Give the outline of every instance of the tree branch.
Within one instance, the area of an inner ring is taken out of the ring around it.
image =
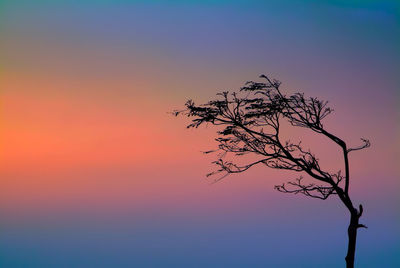
[[[370,147],[370,145],[371,145],[369,140],[367,139],[361,138],[361,139],[363,143],[363,144],[357,147],[353,148],[349,148],[347,151],[348,153],[352,151],[355,151],[364,149]]]
[[[281,185],[276,185],[275,188],[277,190],[284,193],[303,194],[309,197],[316,198],[324,200],[328,198],[331,194],[336,194],[334,188],[332,187],[326,187],[318,185],[312,184],[314,183],[308,184],[303,184],[302,181],[303,177],[299,177],[295,182],[288,182],[287,184],[291,185],[291,189],[286,187],[285,183]]]
[[[266,79],[266,83],[250,81],[245,84],[238,93],[231,93],[227,91],[217,94],[219,98],[197,106],[191,99],[186,104],[186,110],[174,111],[174,115],[183,115],[194,118],[187,128],[196,128],[205,123],[210,123],[217,126],[221,126],[222,130],[218,131],[218,149],[220,158],[214,162],[220,168],[207,176],[223,172],[227,174],[244,172],[254,165],[263,164],[271,168],[291,170],[305,173],[316,180],[327,183],[330,187],[315,186],[314,184],[306,185],[301,184],[301,180],[287,184],[298,189],[288,189],[284,184],[276,189],[286,192],[301,193],[313,197],[317,193],[316,198],[325,199],[333,192],[337,193],[341,199],[351,211],[354,209],[348,196],[349,184],[349,169],[348,152],[359,150],[370,146],[369,140],[361,139],[365,143],[358,147],[347,149],[346,144],[343,140],[324,129],[322,120],[333,111],[328,105],[328,101],[322,101],[313,97],[307,99],[303,93],[298,93],[288,96],[284,95],[280,90],[281,83],[262,74],[261,78]],[[324,135],[342,148],[344,157],[344,176],[339,173],[331,174],[322,168],[317,157],[309,150],[304,149],[300,143],[280,140],[280,120],[287,120],[292,126],[307,128],[318,134]],[[247,154],[260,155],[262,159],[246,165],[240,165],[222,159],[230,153],[240,157]],[[339,185],[344,178],[344,190]],[[240,96],[240,92],[246,92],[244,97]]]

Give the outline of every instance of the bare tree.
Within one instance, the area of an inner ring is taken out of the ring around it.
[[[354,267],[354,262],[357,232],[358,228],[367,228],[358,222],[364,211],[361,203],[358,208],[354,206],[349,193],[350,180],[349,163],[348,153],[370,147],[370,141],[361,138],[362,143],[359,147],[349,148],[344,140],[327,131],[322,123],[323,119],[334,111],[327,106],[327,102],[313,97],[305,97],[303,93],[297,93],[287,96],[280,90],[280,82],[261,74],[264,82],[249,81],[236,93],[223,92],[218,94],[218,98],[197,106],[191,99],[187,102],[184,110],[174,111],[175,116],[182,115],[192,118],[191,123],[186,127],[196,128],[204,124],[210,124],[222,127],[217,133],[218,149],[204,153],[219,152],[217,161],[212,162],[218,166],[217,170],[207,175],[223,174],[215,182],[232,173],[241,173],[256,165],[264,165],[271,168],[289,170],[305,174],[311,179],[312,183],[305,183],[302,176],[294,181],[275,186],[278,191],[285,193],[303,194],[309,197],[325,200],[332,195],[337,195],[350,213],[350,223],[348,227],[348,250],[345,259],[347,268]],[[340,170],[334,173],[321,168],[319,159],[309,150],[304,149],[301,142],[297,143],[281,139],[282,124],[284,121],[295,127],[306,128],[329,139],[338,145],[343,155],[344,167],[344,175]],[[250,161],[239,165],[239,159]],[[233,155],[233,160],[227,160],[227,155]],[[243,155],[252,155],[251,161]]]

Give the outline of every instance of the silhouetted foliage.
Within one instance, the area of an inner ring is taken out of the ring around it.
[[[184,110],[174,111],[174,115],[183,115],[191,118],[191,123],[186,127],[196,128],[204,124],[212,124],[222,128],[217,134],[218,149],[204,153],[219,152],[217,160],[213,162],[219,168],[206,176],[223,173],[215,182],[232,173],[241,173],[256,165],[262,165],[276,169],[289,170],[306,174],[316,182],[310,183],[304,183],[302,175],[294,181],[275,186],[278,191],[285,193],[303,194],[307,196],[324,200],[336,194],[350,212],[350,224],[348,228],[349,245],[346,260],[347,267],[354,267],[354,260],[357,229],[366,226],[359,223],[359,219],[362,215],[364,209],[360,204],[358,208],[354,207],[349,194],[349,186],[350,182],[348,154],[353,151],[364,149],[370,146],[370,141],[361,138],[362,143],[359,147],[349,148],[343,140],[325,129],[322,120],[334,111],[328,105],[328,101],[323,101],[313,97],[307,97],[302,93],[296,93],[288,96],[282,93],[280,87],[281,83],[262,74],[263,82],[248,81],[237,93],[224,92],[217,94],[218,98],[197,106],[192,100],[187,101]],[[281,139],[282,123],[285,121],[296,127],[305,128],[328,138],[338,145],[343,153],[344,167],[344,174],[340,171],[332,173],[322,169],[318,159],[311,151],[303,148],[301,142],[297,143]],[[245,164],[226,159],[227,154],[234,155],[233,159],[238,159],[247,154],[251,154],[261,158]]]

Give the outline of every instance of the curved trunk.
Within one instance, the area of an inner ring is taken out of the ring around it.
[[[354,263],[356,246],[357,230],[359,227],[359,215],[356,214],[358,213],[351,213],[351,217],[350,222],[348,229],[348,249],[347,254],[345,258],[346,262],[346,267],[349,268],[354,268]]]

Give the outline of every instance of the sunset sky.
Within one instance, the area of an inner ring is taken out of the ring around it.
[[[285,195],[274,190],[274,185],[294,179],[297,174],[258,167],[211,185],[205,175],[215,168],[210,164],[216,156],[200,153],[214,148],[215,128],[186,129],[187,119],[174,117],[168,112],[182,107],[189,98],[203,103],[223,90],[236,90],[249,80],[256,80],[263,73],[282,81],[282,88],[288,93],[300,91],[329,101],[335,112],[326,119],[325,127],[354,146],[361,144],[359,138],[370,138],[371,148],[351,154],[351,192],[356,204],[362,203],[365,211],[361,221],[369,227],[359,231],[356,261],[357,267],[400,267],[400,197],[399,193],[400,119],[400,4],[395,0],[264,1],[252,0],[157,1],[101,0],[0,0],[0,184],[0,267],[343,267],[347,243],[348,213],[336,197],[322,201],[298,195]],[[343,169],[340,151],[330,141],[293,128],[287,136],[308,141],[307,145],[320,155],[325,167],[334,170]]]

